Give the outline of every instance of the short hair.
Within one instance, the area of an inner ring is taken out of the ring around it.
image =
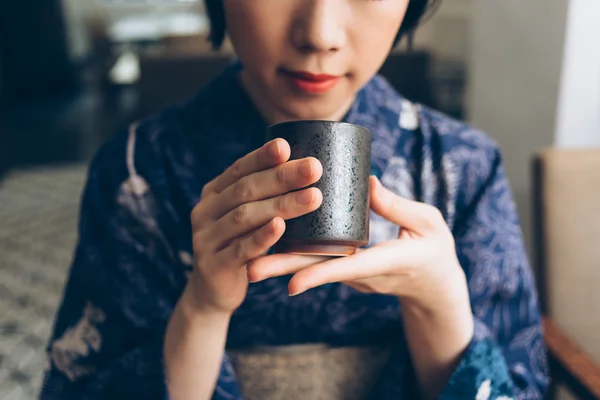
[[[401,40],[404,35],[413,32],[428,12],[435,9],[441,0],[410,0],[404,19],[394,41],[394,46]],[[226,31],[225,15],[222,0],[205,0],[206,9],[210,22],[210,28],[209,41],[214,49],[218,50],[224,42]]]

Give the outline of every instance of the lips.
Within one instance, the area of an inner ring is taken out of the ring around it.
[[[303,92],[313,94],[322,94],[332,89],[339,81],[341,77],[327,74],[315,74],[304,71],[284,71],[285,75],[289,78],[292,84],[298,89]]]

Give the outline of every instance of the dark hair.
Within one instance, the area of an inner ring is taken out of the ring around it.
[[[419,23],[428,12],[435,9],[440,0],[410,0],[405,17],[394,42],[394,47],[406,33],[411,33],[417,27]],[[210,28],[209,41],[211,42],[213,49],[219,49],[224,41],[226,33],[226,28],[225,17],[222,0],[205,0],[206,9],[210,22]]]

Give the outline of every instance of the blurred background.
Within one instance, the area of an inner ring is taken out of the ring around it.
[[[0,400],[35,398],[45,363],[44,346],[51,329],[53,315],[59,301],[76,238],[77,209],[87,161],[108,137],[134,120],[189,97],[233,59],[233,54],[228,44],[218,54],[211,51],[206,40],[208,24],[201,1],[121,0],[33,0],[0,2]],[[600,222],[595,206],[600,205],[600,162],[600,152],[600,89],[600,2],[593,0],[505,0],[501,1],[445,0],[432,18],[416,31],[413,51],[407,51],[407,40],[400,44],[380,71],[403,95],[469,122],[491,135],[502,146],[507,171],[517,202],[526,241],[539,280],[545,309],[596,361],[600,361],[600,300],[595,293],[600,281]],[[555,170],[558,178],[545,175],[553,156],[539,151],[548,148],[569,154],[567,164]],[[578,177],[581,184],[568,192],[573,195],[556,204],[544,200],[554,189],[559,193],[574,180],[568,173]],[[586,238],[573,243],[557,235],[567,223],[576,225]],[[552,214],[577,209],[579,214]],[[564,253],[555,254],[562,245]]]

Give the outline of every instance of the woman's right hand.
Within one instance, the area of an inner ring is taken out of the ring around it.
[[[246,295],[249,282],[245,266],[252,260],[264,254],[278,241],[285,231],[285,220],[298,217],[316,210],[322,203],[322,194],[316,187],[305,188],[321,179],[322,167],[317,159],[311,158],[289,161],[291,147],[284,139],[276,139],[237,161],[222,174],[207,184],[203,189],[200,201],[193,210],[191,217],[193,237],[194,268],[186,290],[190,291],[196,307],[204,311],[230,314],[241,305]]]

